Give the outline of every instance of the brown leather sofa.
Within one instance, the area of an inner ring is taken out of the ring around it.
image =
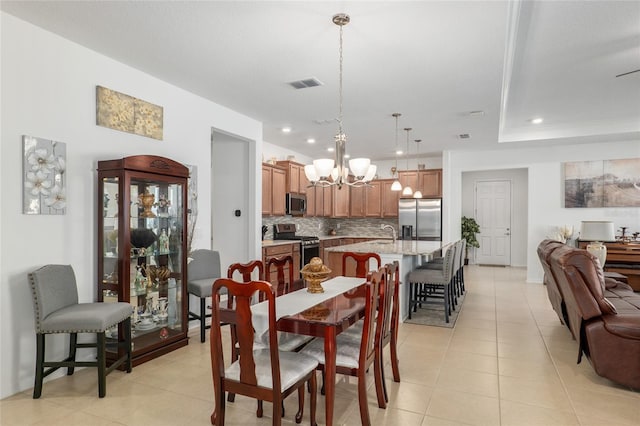
[[[581,360],[582,354],[585,354],[598,374],[620,384],[640,390],[640,293],[635,293],[627,284],[611,279],[605,279],[603,271],[597,259],[585,250],[575,248],[546,239],[538,246],[538,254],[545,270],[545,281],[552,305],[563,322],[567,324],[574,337],[579,343],[578,364]]]

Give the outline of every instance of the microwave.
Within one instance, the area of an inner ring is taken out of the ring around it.
[[[286,214],[294,216],[302,216],[306,211],[306,196],[303,194],[286,193]]]

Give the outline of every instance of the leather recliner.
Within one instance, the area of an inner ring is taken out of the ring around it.
[[[585,250],[562,245],[551,250],[547,258],[550,274],[545,275],[548,280],[554,280],[562,299],[566,312],[566,319],[573,335],[579,342],[578,363],[583,353],[589,359],[596,373],[617,383],[636,389],[640,389],[640,293],[636,293],[626,284],[612,280],[605,280],[602,268],[596,258]],[[549,245],[548,241],[543,241],[541,245]]]

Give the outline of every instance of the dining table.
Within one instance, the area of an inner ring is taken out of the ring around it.
[[[322,283],[324,293],[310,293],[304,288],[281,296],[276,298],[276,326],[279,331],[294,333],[324,338],[325,364],[325,395],[326,425],[333,425],[335,395],[336,359],[336,337],[364,316],[365,310],[365,278],[337,276]],[[268,306],[265,301],[252,306],[252,318],[256,336],[266,333],[268,326]]]

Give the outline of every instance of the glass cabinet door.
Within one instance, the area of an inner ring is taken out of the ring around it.
[[[181,333],[183,328],[182,319],[182,251],[183,225],[182,221],[184,204],[182,184],[151,182],[132,178],[130,184],[129,224],[130,230],[129,295],[130,303],[135,307],[134,318],[134,336],[150,335],[144,341],[150,344],[157,339],[165,339],[177,333]]]

